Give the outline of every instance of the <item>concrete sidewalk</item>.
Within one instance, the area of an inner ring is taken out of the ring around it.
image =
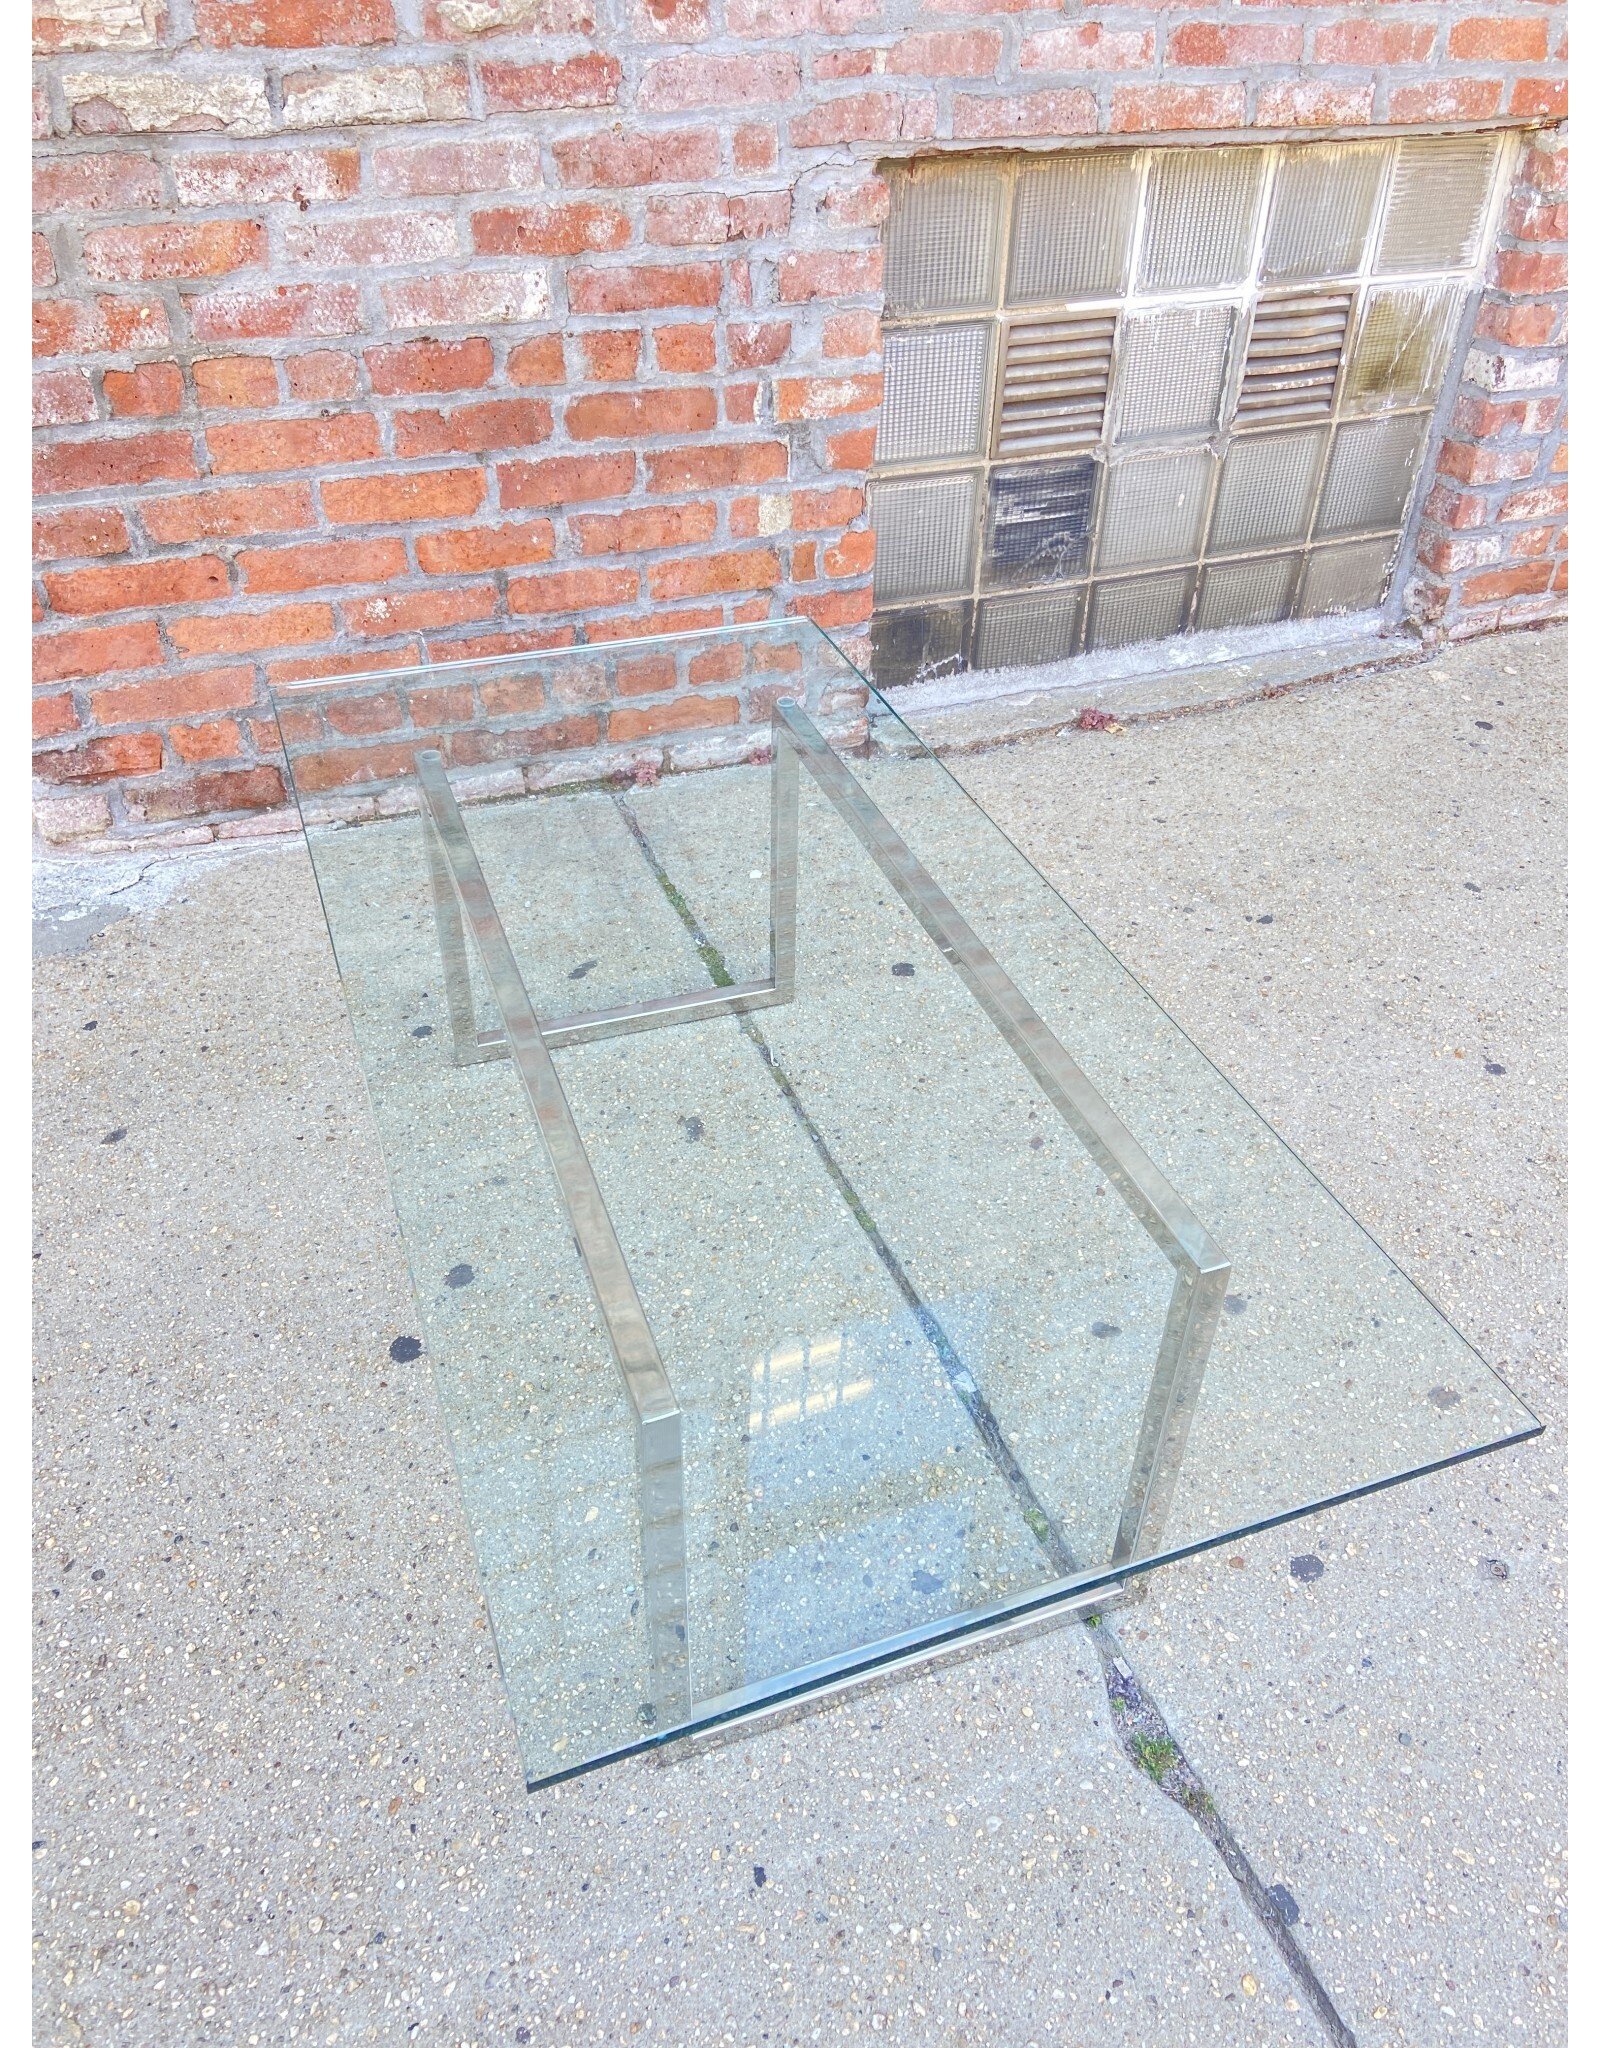
[[[387,1348],[416,1318],[309,865],[294,844],[243,854],[58,866],[45,874],[38,969],[38,2041],[68,2044],[826,2042],[877,2031],[924,2044],[1442,2044],[1563,2040],[1562,1433],[1167,1569],[1117,1625],[1123,1651],[1273,1902],[1265,1917],[1188,1813],[1127,1761],[1091,1638],[1066,1627],[669,1766],[639,1761],[526,1797],[426,1364],[393,1365]],[[1383,678],[1107,734],[1068,734],[959,760],[961,778],[1230,1076],[1552,1426],[1561,1416],[1561,633],[1480,642]]]

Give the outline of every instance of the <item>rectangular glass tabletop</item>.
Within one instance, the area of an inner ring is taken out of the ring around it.
[[[1037,873],[884,698],[806,621],[280,686],[278,720],[375,1114],[530,1787],[1125,1581],[1161,1562],[1536,1433],[1541,1425]]]

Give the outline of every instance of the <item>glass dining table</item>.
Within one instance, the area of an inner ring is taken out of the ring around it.
[[[1157,1565],[1538,1433],[1533,1415],[1043,879],[920,736],[809,621],[793,621],[279,685],[277,719],[390,1179],[431,1366],[530,1788],[1023,1623],[1111,1599]]]

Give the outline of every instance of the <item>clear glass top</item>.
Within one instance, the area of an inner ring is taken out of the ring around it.
[[[378,1126],[530,1786],[1290,1517],[1537,1432],[1532,1415],[1025,860],[906,723],[809,622],[791,622],[279,687],[278,718]]]

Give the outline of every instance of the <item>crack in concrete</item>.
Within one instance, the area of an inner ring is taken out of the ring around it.
[[[1104,1615],[1096,1613],[1083,1624],[1100,1660],[1114,1734],[1128,1761],[1191,1818],[1217,1854],[1336,2048],[1358,2048],[1358,2043],[1159,1708],[1137,1679]],[[761,1031],[747,1014],[735,1018],[796,1118],[850,1214],[922,1328],[987,1455],[1018,1504],[1025,1523],[1057,1576],[1067,1578],[1083,1569],[1018,1462],[983,1391],[878,1226]],[[668,871],[621,791],[612,798],[646,863],[694,945],[715,986],[733,986],[736,978]]]

